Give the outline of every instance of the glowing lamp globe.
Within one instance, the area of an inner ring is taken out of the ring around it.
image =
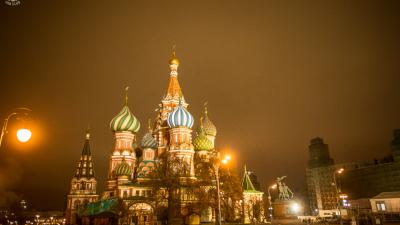
[[[298,212],[299,214],[300,209],[300,205],[298,203],[294,203],[291,207],[293,212],[297,214]]]
[[[24,143],[30,140],[30,139],[32,135],[31,131],[27,129],[23,128],[17,131],[17,137],[19,141]]]

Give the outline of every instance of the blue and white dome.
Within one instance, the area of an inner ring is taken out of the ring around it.
[[[170,128],[181,127],[186,127],[190,128],[192,127],[194,123],[194,119],[193,117],[182,104],[179,104],[173,111],[168,114],[168,118],[167,121],[168,125]]]

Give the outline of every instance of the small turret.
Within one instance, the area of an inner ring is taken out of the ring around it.
[[[118,180],[118,184],[123,184],[129,181],[130,176],[131,176],[133,171],[132,171],[131,167],[125,160],[125,158],[124,158],[121,163],[116,166],[114,170],[114,173]]]

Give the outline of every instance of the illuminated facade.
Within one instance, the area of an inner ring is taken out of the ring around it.
[[[375,160],[363,163],[350,163],[334,164],[329,155],[328,145],[324,144],[322,138],[316,138],[312,139],[309,149],[310,157],[308,166],[306,170],[308,193],[308,197],[310,201],[310,209],[312,214],[320,214],[320,215],[336,213],[340,203],[339,198],[340,193],[345,194],[350,200],[365,199],[371,198],[382,192],[391,192],[400,190],[400,130],[398,129],[393,132],[393,139],[391,143],[391,154],[382,160]],[[342,173],[336,173],[340,169],[344,169]]]
[[[86,138],[82,152],[79,160],[76,167],[75,173],[71,181],[70,190],[67,196],[66,219],[66,224],[77,224],[76,217],[77,211],[80,206],[86,205],[91,202],[97,201],[99,196],[96,191],[97,186],[97,182],[95,178],[94,167],[91,153],[90,144],[90,135],[88,131],[86,134]]]
[[[242,213],[243,219],[243,223],[247,224],[254,223],[260,223],[265,222],[264,207],[263,197],[264,193],[256,189],[250,177],[250,173],[245,166],[244,171],[244,175],[242,180],[243,196],[243,200],[241,204]]]
[[[91,204],[78,213],[83,219],[83,224],[108,224],[121,223],[149,224],[157,220],[166,220],[155,216],[167,213],[168,206],[172,205],[171,197],[160,198],[161,195],[175,195],[174,207],[168,207],[177,209],[172,217],[168,214],[168,223],[182,223],[181,219],[185,217],[193,218],[192,210],[185,207],[190,203],[198,200],[186,192],[185,185],[197,180],[195,172],[195,155],[206,161],[214,151],[214,144],[217,131],[215,125],[211,122],[206,106],[202,117],[202,121],[197,132],[197,136],[193,137],[194,116],[188,111],[188,104],[185,99],[178,80],[178,72],[179,62],[174,52],[169,62],[170,72],[170,77],[167,91],[158,106],[157,114],[153,124],[149,123],[147,132],[139,142],[137,134],[141,126],[139,121],[134,115],[128,105],[128,99],[127,95],[121,111],[111,120],[110,127],[114,135],[115,143],[110,155],[106,189],[102,195],[101,201]],[[178,179],[179,187],[176,187],[171,191],[159,183],[160,177],[166,174],[174,174]],[[122,205],[128,211],[122,217],[115,210]],[[178,221],[173,221],[174,214]],[[109,218],[112,214],[116,218]],[[199,220],[199,216],[193,220]]]

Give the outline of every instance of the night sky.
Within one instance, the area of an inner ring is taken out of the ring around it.
[[[13,120],[0,152],[0,205],[7,199],[26,198],[31,207],[38,209],[64,209],[66,193],[84,142],[86,128],[90,125],[92,134],[92,150],[101,194],[106,176],[108,157],[113,145],[113,136],[108,124],[123,106],[124,86],[130,86],[129,104],[132,111],[142,123],[141,138],[148,118],[155,118],[155,110],[166,90],[169,77],[168,62],[173,44],[180,60],[179,79],[190,111],[195,117],[197,126],[204,101],[208,101],[210,117],[218,128],[217,147],[234,155],[232,166],[242,170],[243,165],[256,172],[263,186],[271,184],[276,176],[288,175],[287,182],[295,191],[304,188],[309,139],[320,135],[329,144],[331,154],[336,162],[367,161],[389,155],[393,129],[400,128],[400,12],[400,1],[145,1],[36,1],[22,0],[19,6],[8,6],[1,0],[0,5],[0,115],[2,119],[16,107],[25,106],[33,110],[33,120],[24,122]],[[21,124],[33,127],[33,140],[25,145],[17,143],[11,131]]]

